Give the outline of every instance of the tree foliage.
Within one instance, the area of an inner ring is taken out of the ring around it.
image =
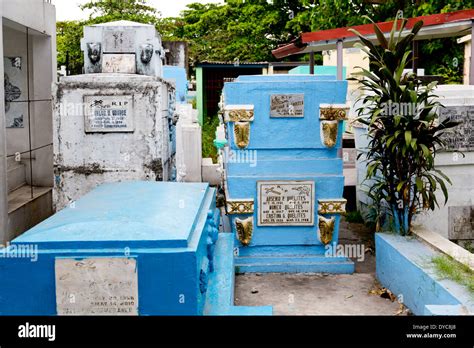
[[[71,74],[78,74],[82,72],[83,62],[83,54],[80,48],[80,41],[83,36],[83,23],[78,21],[62,21],[56,23],[57,37],[57,64],[59,68],[61,65],[67,66]]]
[[[82,22],[58,22],[58,64],[64,66],[66,51],[69,51],[71,70],[76,73],[80,73],[77,67],[83,66],[79,47],[78,26],[124,19],[155,25],[165,40],[184,40],[189,42],[191,63],[207,60],[230,61],[274,61],[271,50],[298,37],[300,33],[368,23],[365,14],[376,22],[395,19],[397,11],[402,10],[405,17],[409,17],[474,8],[474,0],[388,0],[381,4],[375,4],[361,0],[227,0],[222,4],[191,3],[177,18],[162,18],[159,12],[147,4],[146,0],[91,0],[81,8],[91,12],[90,18]],[[462,45],[457,44],[454,39],[424,41],[420,48],[420,66],[426,68],[428,74],[442,73],[451,81],[458,81],[462,75]]]
[[[152,24],[154,25],[158,23],[158,19],[162,14],[153,7],[147,5],[145,0],[123,0],[119,1],[115,0],[91,0],[87,3],[79,7],[83,10],[90,10],[91,12],[88,23],[101,23],[120,20],[128,20],[148,24]]]
[[[422,20],[417,22],[409,34],[403,37],[402,32],[406,24],[406,19],[395,21],[388,41],[384,36],[378,26],[373,24],[378,40],[377,46],[355,31],[363,43],[358,46],[368,54],[370,70],[362,69],[354,76],[363,78],[359,80],[365,93],[361,97],[362,106],[357,110],[359,115],[358,120],[368,126],[369,142],[367,156],[367,179],[371,180],[370,195],[378,206],[386,205],[392,218],[394,229],[403,235],[410,233],[413,216],[423,210],[428,209],[434,210],[438,204],[435,192],[441,188],[446,203],[448,197],[446,182],[450,183],[449,178],[434,167],[434,156],[445,145],[442,136],[446,130],[459,124],[448,119],[442,121],[438,120],[437,108],[442,107],[433,91],[437,82],[424,86],[414,73],[403,74],[410,61],[412,43],[423,24]],[[397,24],[401,25],[397,31]]]
[[[174,35],[176,39],[189,41],[193,61],[215,60],[224,61],[232,61],[236,59],[248,61],[263,61],[274,60],[270,52],[279,44],[289,41],[298,34],[287,25],[297,13],[306,9],[299,1],[293,1],[275,0],[271,2],[264,0],[228,0],[224,5],[195,3],[188,5],[188,9],[182,12],[181,18],[176,21],[176,29]]]
[[[455,11],[474,8],[474,0],[391,0],[385,1],[380,4],[372,4],[364,0],[302,0],[308,10],[302,12],[292,21],[291,26],[301,31],[315,31],[341,27],[346,27],[368,23],[365,15],[375,22],[381,22],[395,19],[399,10],[407,18]],[[447,82],[461,82],[462,78],[463,46],[458,44],[455,38],[427,40],[420,42],[419,66],[425,68],[425,73],[429,75],[441,75],[446,78]]]

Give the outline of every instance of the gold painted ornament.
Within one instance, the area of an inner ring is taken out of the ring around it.
[[[245,219],[240,219],[236,218],[235,221],[237,236],[238,240],[242,243],[243,246],[247,246],[250,244],[253,232],[253,217],[249,217]]]
[[[335,217],[328,218],[318,215],[318,224],[320,236],[320,241],[325,245],[329,244],[332,240],[335,227]]]
[[[321,121],[321,128],[322,138],[323,144],[327,147],[331,148],[335,146],[337,141],[338,131],[338,121]]]
[[[245,148],[249,145],[250,131],[250,123],[248,122],[235,122],[234,125],[234,142],[237,147],[241,149]]]

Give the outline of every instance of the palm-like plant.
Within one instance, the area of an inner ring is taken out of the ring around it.
[[[438,204],[435,191],[441,188],[446,202],[448,197],[445,181],[450,183],[450,179],[434,167],[434,157],[444,143],[441,137],[445,130],[459,124],[448,119],[439,123],[437,111],[442,106],[438,101],[433,91],[436,86],[436,81],[424,86],[414,73],[404,74],[404,70],[411,60],[411,49],[413,41],[424,23],[421,21],[417,22],[406,36],[402,35],[407,23],[407,19],[395,20],[388,40],[374,22],[374,27],[379,45],[375,45],[355,30],[361,41],[358,45],[370,57],[369,70],[361,68],[354,75],[362,85],[363,94],[359,99],[362,105],[357,111],[358,121],[368,126],[369,143],[367,155],[367,177],[371,183],[369,196],[378,198],[377,205],[386,207],[385,211],[391,216],[393,222],[392,227],[403,236],[410,233],[413,216],[423,210],[429,209],[434,210]]]

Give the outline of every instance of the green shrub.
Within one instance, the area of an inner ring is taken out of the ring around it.
[[[202,131],[202,155],[205,159],[205,157],[211,157],[214,163],[218,162],[217,161],[217,150],[214,144],[215,135],[216,129],[219,125],[219,120],[217,116],[212,117],[206,117],[203,122]]]
[[[347,222],[354,223],[364,223],[364,220],[362,214],[361,215],[360,211],[350,211],[352,212],[347,212],[345,215],[345,219]]]
[[[358,35],[362,43],[357,45],[369,56],[369,70],[360,68],[360,72],[354,74],[362,85],[361,106],[357,111],[359,116],[356,120],[368,126],[369,145],[367,155],[367,179],[370,183],[369,195],[378,207],[374,210],[376,214],[386,214],[393,230],[405,236],[410,233],[413,216],[421,211],[429,209],[434,210],[438,204],[435,191],[442,189],[446,204],[448,196],[445,182],[451,183],[448,178],[434,166],[434,157],[444,144],[442,136],[445,130],[459,124],[448,119],[438,122],[437,108],[442,107],[434,93],[436,81],[425,86],[415,73],[404,74],[404,70],[409,66],[412,44],[423,23],[422,21],[415,23],[409,35],[401,36],[408,20],[395,20],[389,38],[386,39],[380,28],[374,23],[374,28],[378,41],[377,46],[356,31],[351,30]],[[376,223],[380,228],[380,220],[375,218]]]

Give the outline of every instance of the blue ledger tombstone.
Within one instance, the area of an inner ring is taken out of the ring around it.
[[[355,264],[346,257],[336,252],[337,248],[340,214],[344,213],[346,200],[342,198],[344,185],[343,162],[340,157],[342,141],[342,123],[348,112],[346,105],[347,81],[337,81],[334,76],[293,75],[241,76],[234,81],[225,84],[223,96],[226,133],[229,147],[221,150],[225,176],[226,208],[236,240],[236,272],[314,272],[353,273]]]
[[[203,314],[208,288],[208,280],[214,272],[214,250],[218,236],[219,215],[215,207],[215,190],[207,184],[199,183],[137,182],[103,184],[71,205],[14,240],[8,248],[1,250],[0,267],[0,277],[3,281],[0,291],[0,315],[51,315],[60,314],[83,315],[198,315]]]

